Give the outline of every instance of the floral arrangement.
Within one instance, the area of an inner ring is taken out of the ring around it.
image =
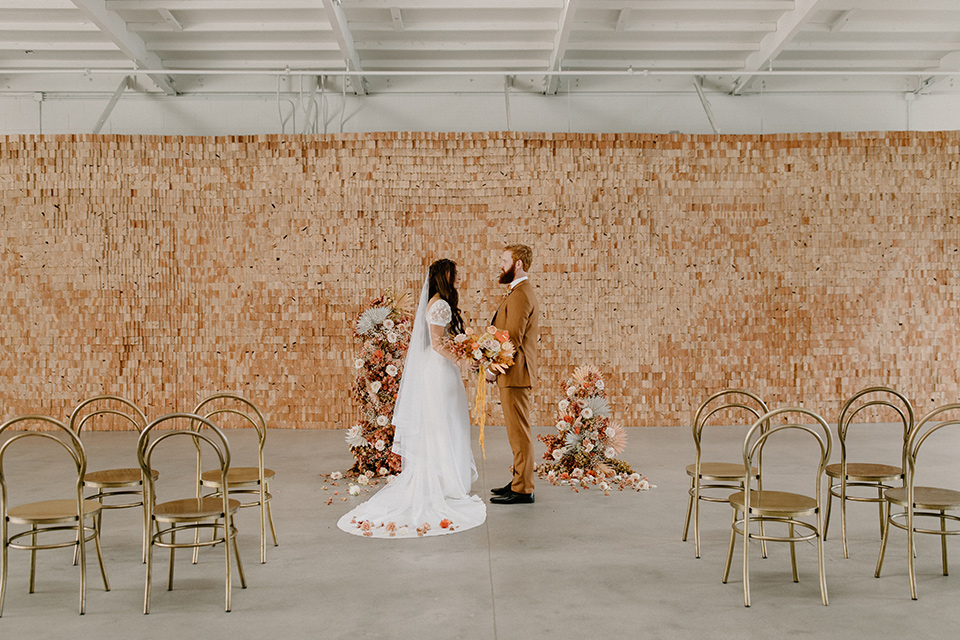
[[[571,486],[574,490],[585,489],[594,484],[608,495],[614,485],[619,485],[620,490],[627,488],[642,490],[651,486],[646,478],[635,472],[628,463],[617,458],[626,446],[626,433],[620,425],[611,419],[611,408],[605,394],[605,386],[599,370],[595,367],[586,366],[575,369],[573,376],[564,382],[565,397],[557,404],[557,435],[539,435],[538,439],[546,445],[545,462],[536,468],[539,476],[554,484]]]
[[[412,316],[409,310],[410,296],[406,293],[396,297],[389,293],[374,299],[360,315],[356,324],[355,335],[362,343],[359,353],[353,363],[358,373],[353,389],[353,396],[358,406],[359,422],[348,429],[346,440],[355,459],[349,473],[367,478],[375,475],[384,476],[400,473],[401,459],[392,449],[395,428],[391,422],[411,332]]]
[[[495,327],[491,326],[479,334],[471,328],[467,328],[463,334],[459,334],[447,341],[448,348],[459,359],[469,360],[471,369],[478,372],[478,383],[472,417],[479,427],[479,441],[485,458],[484,430],[486,417],[486,396],[485,371],[489,368],[503,370],[514,363],[515,348],[506,330],[499,330]]]

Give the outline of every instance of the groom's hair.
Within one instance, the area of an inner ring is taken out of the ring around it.
[[[521,244],[512,244],[507,246],[503,249],[510,252],[515,263],[518,260],[522,261],[524,272],[529,270],[533,260],[533,251],[531,247]]]

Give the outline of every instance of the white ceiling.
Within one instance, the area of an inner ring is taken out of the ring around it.
[[[692,84],[730,93],[769,91],[878,91],[955,92],[960,90],[960,0],[0,0],[0,92],[110,92],[126,74],[139,91],[179,94],[272,92],[286,73],[303,84],[354,93],[503,91],[506,83],[515,90],[546,93],[690,91]]]

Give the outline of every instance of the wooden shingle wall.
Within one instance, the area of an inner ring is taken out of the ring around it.
[[[727,136],[470,133],[377,133],[318,136],[194,137],[116,136],[12,136],[0,139],[0,418],[36,412],[64,418],[81,399],[100,393],[120,394],[140,403],[151,417],[192,408],[203,395],[221,390],[239,390],[262,407],[274,427],[339,429],[354,423],[352,323],[369,299],[392,286],[418,292],[427,265],[439,256],[456,259],[461,271],[461,307],[469,325],[486,326],[500,294],[496,270],[503,243],[524,242],[536,249],[532,275],[542,306],[541,380],[534,423],[551,424],[562,381],[581,363],[602,367],[616,417],[627,426],[687,425],[698,402],[727,385],[753,389],[774,406],[802,403],[834,421],[842,400],[865,385],[892,384],[913,400],[919,413],[960,396],[960,132]],[[503,423],[497,408],[488,422]]]

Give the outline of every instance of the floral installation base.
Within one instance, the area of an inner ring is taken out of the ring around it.
[[[410,301],[409,293],[398,296],[388,293],[373,300],[360,315],[355,326],[355,337],[361,341],[361,348],[353,362],[357,375],[353,388],[353,397],[358,408],[359,421],[347,430],[346,441],[355,460],[349,474],[359,476],[369,472],[383,476],[399,473],[401,469],[401,458],[391,450],[395,429],[391,422],[406,353],[409,344],[412,316],[408,308]]]
[[[563,383],[565,397],[557,404],[557,435],[539,435],[538,439],[548,447],[543,457],[545,461],[535,468],[539,477],[557,486],[569,486],[576,492],[595,486],[608,496],[613,489],[647,490],[653,486],[646,477],[634,471],[630,465],[617,457],[626,447],[626,434],[623,428],[611,418],[612,412],[605,393],[605,384],[599,371],[596,367],[585,366],[574,369],[574,375]]]
[[[569,472],[563,471],[559,472],[546,464],[541,464],[536,468],[537,476],[555,486],[568,486],[575,492],[585,491],[594,486],[608,497],[612,491],[622,491],[626,490],[643,491],[657,487],[650,483],[648,478],[638,473],[616,473],[609,475],[593,470],[585,470],[576,467]]]

